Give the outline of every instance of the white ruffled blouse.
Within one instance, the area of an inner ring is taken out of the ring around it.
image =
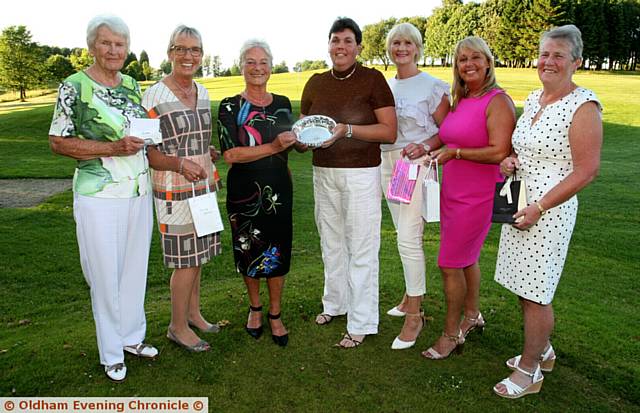
[[[398,121],[398,133],[396,142],[392,144],[381,144],[381,151],[387,151],[404,148],[407,144],[421,142],[437,133],[439,129],[432,116],[442,99],[443,95],[449,96],[449,84],[423,72],[410,78],[404,79],[391,78],[387,81],[393,93],[396,105],[396,113]]]

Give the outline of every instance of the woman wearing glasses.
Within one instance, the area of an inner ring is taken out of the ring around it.
[[[199,293],[201,266],[220,253],[220,240],[218,232],[198,238],[195,232],[187,200],[195,195],[205,194],[208,186],[211,192],[216,190],[219,178],[209,152],[212,128],[210,102],[207,89],[192,80],[200,65],[203,51],[201,37],[196,29],[180,25],[172,32],[167,53],[172,65],[172,72],[162,80],[145,91],[141,104],[147,109],[150,118],[159,118],[161,123],[162,143],[156,147],[149,147],[148,154],[149,162],[154,171],[152,181],[157,220],[160,233],[165,265],[173,270],[170,283],[172,311],[171,320],[167,333],[169,339],[189,351],[198,352],[208,351],[211,347],[194,332],[193,327],[204,333],[214,333],[219,331],[218,325],[209,323],[201,314]]]

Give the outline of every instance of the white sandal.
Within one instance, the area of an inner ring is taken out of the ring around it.
[[[541,355],[540,360],[540,368],[542,372],[550,372],[553,370],[556,358],[555,352],[553,348],[550,344],[546,351]],[[511,369],[515,371],[518,366],[522,355],[518,355],[506,361],[506,366]]]
[[[525,371],[518,366],[516,366],[516,370],[529,377],[530,377],[532,382],[524,388],[511,381],[509,377],[506,378],[493,387],[493,391],[499,396],[504,398],[515,399],[525,396],[525,395],[538,393],[541,389],[544,378],[541,371],[539,363],[533,373]],[[499,383],[506,387],[506,393],[502,393],[498,391],[497,386]]]
[[[460,329],[458,335],[449,335],[444,332],[443,331],[442,336],[456,344],[454,348],[450,352],[445,355],[441,354],[432,347],[430,347],[425,351],[420,354],[427,359],[436,360],[440,360],[445,359],[455,352],[457,354],[463,354],[463,348],[465,341],[465,337]]]

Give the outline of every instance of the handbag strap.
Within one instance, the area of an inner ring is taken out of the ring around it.
[[[514,179],[514,175],[510,175],[505,181],[499,193],[499,195],[503,197],[506,196],[509,204],[513,203],[513,199],[511,189],[511,184]]]
[[[425,182],[429,180],[432,175],[433,175],[433,180],[438,183],[439,183],[438,169],[438,163],[437,159],[431,159],[427,168],[423,182]],[[435,168],[434,166],[435,163]]]

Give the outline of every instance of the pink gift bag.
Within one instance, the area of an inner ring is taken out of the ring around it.
[[[395,163],[393,171],[387,190],[387,199],[409,204],[411,201],[417,178],[420,166],[409,162],[399,158]],[[410,173],[412,166],[417,169],[412,177]]]

